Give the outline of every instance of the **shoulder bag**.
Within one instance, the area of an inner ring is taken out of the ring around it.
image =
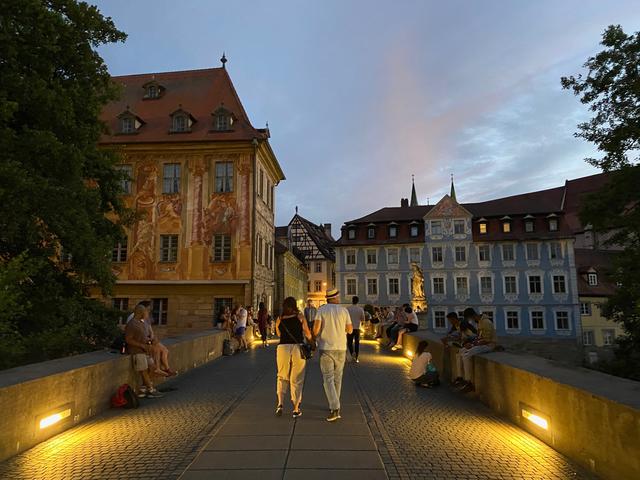
[[[301,342],[298,342],[298,344],[300,351],[301,358],[304,360],[310,360],[313,356],[313,352],[312,345],[304,341],[304,337]],[[288,335],[295,340],[297,340],[290,332],[286,326],[281,319],[280,326],[284,328]],[[298,320],[300,318],[296,317]]]

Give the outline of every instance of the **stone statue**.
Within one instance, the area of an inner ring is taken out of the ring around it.
[[[427,305],[424,289],[424,277],[421,267],[416,263],[412,263],[411,266],[412,270],[411,283],[411,303],[414,310],[426,311]]]

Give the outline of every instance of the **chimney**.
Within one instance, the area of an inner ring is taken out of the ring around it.
[[[332,238],[331,233],[331,223],[325,223],[324,222],[323,227],[325,234],[326,235],[330,238]]]
[[[409,202],[408,199],[404,198],[401,198],[401,206],[402,208],[407,207],[409,206]]]

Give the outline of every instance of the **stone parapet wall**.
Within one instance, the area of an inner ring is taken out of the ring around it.
[[[474,357],[473,379],[477,398],[498,413],[508,418],[546,443],[605,479],[638,478],[640,471],[640,383],[577,367],[565,367],[539,357],[501,352],[495,352]],[[429,332],[421,331],[404,336],[404,352],[408,357],[415,352],[418,342],[423,339],[429,342],[428,350],[444,381],[449,383],[455,376],[455,357],[458,349],[454,347],[445,349],[439,340],[440,335]],[[547,420],[549,425],[546,431],[523,417],[523,407]]]
[[[0,461],[22,452],[47,439],[90,418],[110,407],[110,399],[120,385],[127,383],[135,388],[139,383],[139,376],[133,370],[131,356],[99,351],[0,371],[0,433]],[[162,340],[170,352],[170,362],[173,368],[181,373],[201,365],[221,356],[223,343],[228,333],[218,330],[211,330]],[[71,414],[54,425],[41,429],[39,423],[41,418],[69,409]],[[253,333],[248,328],[247,341],[253,341]],[[155,384],[160,384],[163,379],[157,378]]]

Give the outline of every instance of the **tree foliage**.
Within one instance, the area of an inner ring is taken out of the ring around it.
[[[594,143],[603,156],[599,158],[587,158],[588,162],[610,173],[610,181],[601,191],[588,197],[581,212],[581,219],[584,224],[591,224],[596,231],[610,233],[607,244],[624,247],[624,253],[616,256],[609,275],[618,287],[615,293],[605,304],[603,312],[607,317],[622,323],[626,334],[618,343],[616,365],[616,371],[629,376],[637,375],[640,359],[640,251],[640,169],[639,163],[640,131],[640,31],[628,36],[618,24],[608,27],[604,32],[601,44],[606,48],[586,61],[584,66],[588,71],[586,75],[563,77],[561,81],[563,88],[571,90],[593,113],[591,120],[579,124],[576,136]]]
[[[0,0],[0,197],[0,368],[98,348],[113,336],[113,316],[111,311],[88,297],[90,286],[108,293],[114,281],[110,266],[110,253],[115,241],[122,233],[120,225],[111,219],[125,218],[127,213],[119,198],[122,173],[113,167],[117,159],[114,154],[98,148],[97,144],[104,127],[98,119],[101,108],[119,95],[103,61],[95,49],[98,45],[125,40],[125,34],[117,30],[110,18],[103,17],[96,7],[70,0]]]

